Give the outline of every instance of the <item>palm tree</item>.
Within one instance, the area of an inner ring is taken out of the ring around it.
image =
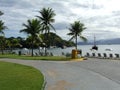
[[[14,50],[18,45],[19,47],[19,41],[15,38],[14,38],[10,41],[11,45],[11,50]]]
[[[0,44],[1,47],[2,53],[3,55],[3,51],[5,47],[4,48],[5,43],[4,30],[8,27],[5,26],[3,21],[1,19],[0,22],[0,35],[1,33],[0,37],[0,41],[1,39],[0,43],[1,45]],[[0,11],[0,16],[3,15],[3,12]]]
[[[1,43],[0,41],[1,46],[0,44],[1,48],[2,54],[5,54],[3,53],[4,47],[3,48],[5,40],[4,35],[4,30],[8,27],[4,26],[4,21],[3,23],[1,19],[0,21],[0,37]]]
[[[84,25],[84,24],[79,21],[73,21],[75,22],[71,24],[69,29],[70,33],[67,34],[71,36],[72,36],[70,40],[75,39],[75,45],[76,43],[75,47],[77,51],[77,41],[78,37],[77,39],[78,35],[83,41],[87,41],[87,39],[81,35],[82,33],[86,28]]]
[[[54,20],[54,16],[56,15],[52,9],[53,8],[43,8],[40,12],[39,10],[40,16],[36,16],[41,20],[42,28],[42,32],[45,32],[46,36],[45,39],[45,43],[49,42],[50,43],[49,37],[50,29],[56,30],[55,29],[51,23],[52,23],[56,20]],[[45,46],[45,48],[45,55],[47,51],[46,48]]]
[[[32,43],[31,41],[32,47],[32,57],[33,55],[33,46],[35,39],[38,35],[41,30],[41,23],[40,25],[41,22],[37,19],[31,19],[33,20],[29,20],[28,19],[27,24],[23,24],[23,25],[25,28],[21,30],[20,31],[20,32],[24,32],[31,36],[32,38]]]

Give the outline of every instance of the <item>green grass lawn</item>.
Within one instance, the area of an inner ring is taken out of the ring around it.
[[[11,63],[5,62],[1,62],[0,60],[0,90],[42,90],[41,88],[43,84],[44,80],[44,78],[40,71],[36,70],[36,69],[29,66],[27,66]]]
[[[7,54],[1,55],[0,53],[0,58],[7,58],[18,59],[31,60],[42,60],[55,61],[65,61],[70,60],[70,57],[56,56],[35,56],[31,57],[33,56],[29,56],[21,55],[21,56],[13,54]]]

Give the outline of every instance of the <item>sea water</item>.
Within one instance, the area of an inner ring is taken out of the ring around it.
[[[99,53],[104,54],[102,53],[111,54],[120,54],[120,45],[96,45],[98,46],[98,50],[91,50],[91,49],[93,45],[78,45],[77,49],[78,47],[78,50],[82,50],[82,55],[85,56],[87,52],[88,53],[91,53],[89,54],[94,53]],[[61,55],[62,52],[67,53],[71,53],[72,49],[75,49],[75,47],[69,47],[64,49],[58,48],[56,48],[48,49],[48,51],[53,53],[55,55]]]
[[[87,52],[88,53],[91,53],[89,54],[96,53],[96,54],[99,53],[104,54],[102,53],[111,54],[120,54],[120,45],[96,45],[98,46],[98,50],[91,50],[91,49],[93,45],[79,45],[77,46],[78,50],[82,50],[82,56],[85,56]],[[74,47],[67,47],[63,49],[61,48],[51,48],[47,49],[47,52],[51,53],[55,56],[61,56],[64,52],[64,54],[69,53],[71,54],[73,48],[74,49],[76,48]],[[40,52],[39,49],[34,49],[34,53],[44,52],[44,49],[40,49]],[[23,49],[20,51],[24,52],[31,53],[31,49]],[[19,50],[15,51],[18,52],[18,51]]]

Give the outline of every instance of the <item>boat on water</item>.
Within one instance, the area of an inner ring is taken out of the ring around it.
[[[114,49],[108,48],[106,48],[105,51],[112,51]]]
[[[92,48],[92,50],[98,50],[98,48],[95,44]]]
[[[94,35],[94,47],[93,45],[91,50],[98,50],[98,46],[96,44],[96,37]]]

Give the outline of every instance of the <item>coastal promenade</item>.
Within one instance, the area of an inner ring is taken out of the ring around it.
[[[118,60],[100,59],[89,58],[88,60],[80,61],[46,61],[28,60],[24,60],[6,59],[0,59],[0,61],[3,61],[17,63],[26,65],[35,67],[36,68],[41,71],[44,75],[46,80],[46,89],[44,90],[120,90],[120,61]]]

